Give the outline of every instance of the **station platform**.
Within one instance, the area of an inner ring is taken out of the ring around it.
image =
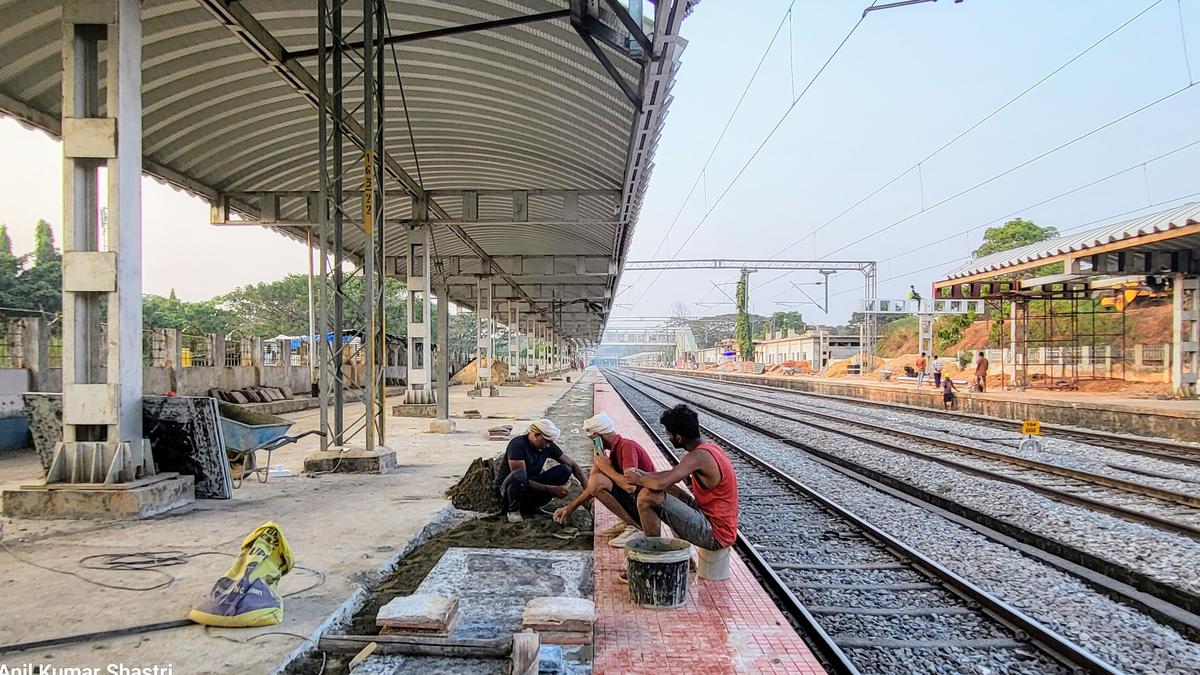
[[[964,387],[958,393],[959,412],[1015,421],[1034,419],[1048,424],[1136,436],[1200,443],[1200,401],[1125,398],[1117,395],[1068,392],[1003,390],[980,393],[967,392]],[[653,368],[641,368],[648,372],[699,377],[721,381],[760,384],[797,391],[938,409],[942,409],[941,393],[930,386],[919,389],[911,382],[883,382],[861,378],[830,378],[808,375],[791,376]]]
[[[731,575],[728,580],[712,581],[690,576],[687,602],[677,609],[647,609],[630,604],[628,586],[617,578],[625,563],[623,550],[608,546],[609,538],[596,536],[594,547],[595,573],[594,590],[597,618],[594,628],[594,672],[599,675],[681,673],[703,674],[720,673],[818,674],[826,672],[738,555],[731,556]],[[620,435],[636,441],[648,450],[658,469],[665,470],[670,466],[636,418],[602,377],[593,388],[594,409],[609,412]],[[595,527],[597,532],[618,522],[615,516],[598,504],[595,510]]]
[[[265,628],[206,629],[198,625],[2,654],[0,660],[8,665],[32,663],[55,668],[104,668],[109,662],[147,669],[156,665],[175,673],[271,673],[359,604],[366,593],[418,535],[441,526],[450,518],[445,492],[476,458],[498,454],[505,444],[486,440],[486,428],[538,418],[573,385],[560,380],[524,387],[505,387],[497,398],[467,397],[467,386],[451,387],[450,410],[459,431],[452,434],[427,433],[429,419],[388,417],[388,444],[396,451],[399,469],[386,475],[332,474],[303,476],[304,457],[319,446],[315,436],[273,452],[272,465],[293,475],[273,475],[265,485],[249,476],[230,500],[198,500],[188,507],[152,519],[120,522],[0,519],[0,646],[183,619],[227,568],[246,534],[268,520],[279,524],[302,565],[280,581],[280,592],[297,594],[284,599],[284,622]],[[185,564],[163,569],[170,577],[152,572],[83,570],[79,560],[95,554],[169,550],[192,556]],[[0,452],[0,490],[41,481],[43,471],[35,451]],[[319,427],[319,410],[284,414],[295,423],[291,434]],[[146,588],[169,581],[169,585],[139,592],[98,586],[45,567],[76,574],[107,585]],[[362,404],[345,405],[348,421],[362,414]],[[479,409],[482,419],[463,419],[466,409]]]

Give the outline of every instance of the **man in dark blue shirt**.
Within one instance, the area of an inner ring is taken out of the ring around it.
[[[526,434],[513,438],[509,443],[499,465],[493,486],[494,491],[510,522],[521,522],[524,514],[533,513],[553,499],[564,497],[569,493],[567,486],[572,474],[581,485],[587,484],[582,469],[554,443],[561,432],[548,418],[532,422]],[[546,471],[545,464],[547,459],[553,459],[558,463]]]

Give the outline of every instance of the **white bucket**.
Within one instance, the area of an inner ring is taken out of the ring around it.
[[[724,580],[730,577],[730,557],[731,549],[728,547],[713,551],[708,550],[701,547],[695,547],[698,552],[697,573],[700,578],[711,580]]]

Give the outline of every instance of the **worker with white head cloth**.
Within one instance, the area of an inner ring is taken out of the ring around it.
[[[568,493],[568,484],[573,474],[581,486],[587,482],[580,466],[562,451],[555,443],[561,432],[551,420],[543,418],[531,423],[526,433],[511,439],[499,464],[493,485],[493,490],[510,522],[522,522],[523,516],[534,513],[553,499],[565,497]],[[549,469],[544,468],[547,460],[553,460],[557,463]]]
[[[604,535],[617,535],[609,542],[610,546],[623,547],[627,542],[642,536],[637,506],[637,489],[624,477],[624,469],[633,467],[649,472],[654,471],[654,465],[646,451],[637,442],[617,435],[614,421],[606,412],[602,411],[584,421],[583,430],[592,439],[594,451],[593,465],[584,490],[575,500],[555,512],[554,521],[565,524],[575,510],[595,497],[620,519],[617,524],[599,534]]]

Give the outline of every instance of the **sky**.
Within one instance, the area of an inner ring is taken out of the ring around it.
[[[1058,151],[1053,149],[1192,84],[1200,74],[1200,0],[972,0],[939,2],[873,12],[862,21],[819,77],[812,78],[858,20],[869,0],[757,0],[751,3],[706,1],[684,22],[683,36],[688,39],[650,185],[630,251],[633,260],[705,257],[878,260],[881,297],[901,297],[912,283],[923,290],[977,247],[985,226],[1018,216],[1062,230],[1163,209],[1200,190],[1200,144],[1141,166],[1146,161],[1200,139],[1200,86],[1190,88]],[[200,300],[246,285],[308,270],[304,246],[257,227],[212,227],[205,202],[150,179],[144,179],[144,292]],[[0,222],[8,225],[18,252],[31,250],[34,222],[44,217],[61,239],[61,150],[53,138],[0,117]],[[694,304],[720,301],[736,272],[676,272],[661,274],[625,273],[613,316],[665,316],[679,300],[695,315],[731,310]],[[818,274],[760,272],[751,276],[751,307],[757,313],[796,309],[814,323],[844,323],[863,295],[861,274],[844,272],[832,277],[830,311],[794,303],[805,299],[789,283],[812,284]],[[1142,16],[927,161],[918,162],[1149,6]],[[1039,206],[1030,206],[1128,167],[1121,175]],[[904,177],[836,220],[829,220],[904,171]],[[731,115],[761,58],[763,64],[732,119]],[[1191,57],[1185,61],[1180,14]],[[1026,166],[998,175],[1052,150]],[[820,287],[804,286],[819,299]],[[978,189],[954,195],[998,176]]]

